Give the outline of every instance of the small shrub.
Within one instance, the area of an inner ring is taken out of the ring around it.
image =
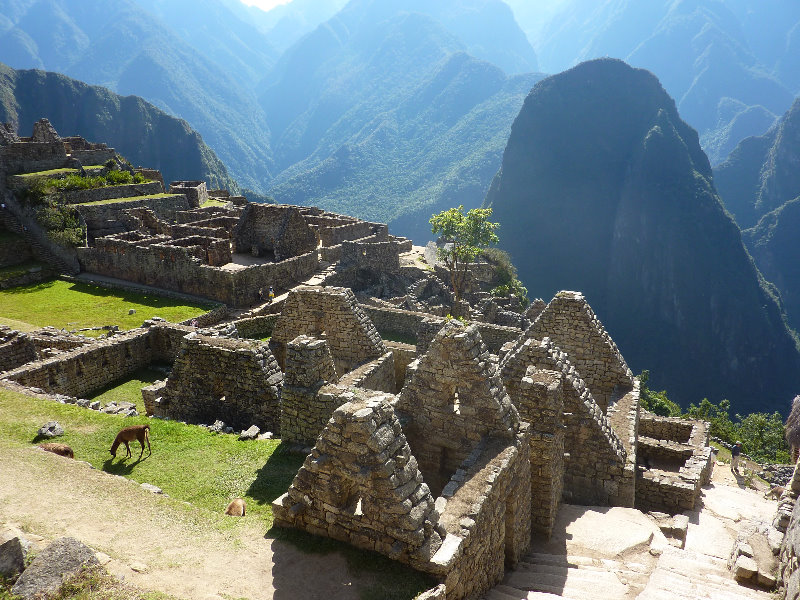
[[[107,181],[113,185],[129,184],[134,182],[134,177],[129,171],[109,171],[106,176]]]

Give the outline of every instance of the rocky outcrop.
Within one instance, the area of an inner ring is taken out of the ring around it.
[[[485,200],[502,226],[501,246],[511,253],[520,277],[533,295],[549,297],[562,288],[581,290],[616,341],[634,372],[652,367],[655,387],[669,389],[671,397],[685,404],[705,396],[717,401],[728,397],[736,411],[769,410],[782,407],[800,385],[800,351],[781,318],[779,305],[767,290],[742,243],[738,228],[724,209],[714,189],[710,165],[699,146],[697,134],[679,117],[674,103],[650,72],[631,68],[621,61],[606,59],[588,62],[539,83],[531,92],[513,126],[501,168]]]

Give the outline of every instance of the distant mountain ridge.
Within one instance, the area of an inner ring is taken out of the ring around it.
[[[631,65],[652,70],[677,103],[682,117],[700,132],[701,143],[713,164],[721,162],[742,138],[765,132],[787,108],[800,88],[800,52],[791,51],[800,47],[800,4],[791,0],[776,0],[767,4],[753,0],[564,0],[549,3],[547,10],[532,11],[542,3],[507,0],[535,48],[543,69],[548,72],[558,72],[582,61],[606,56],[624,59]]]
[[[59,72],[88,83],[107,87],[118,94],[137,94],[170,114],[179,115],[191,124],[229,167],[232,175],[245,186],[258,190],[262,189],[271,176],[269,127],[251,88],[232,77],[235,70],[220,66],[186,42],[166,24],[132,0],[115,0],[109,3],[98,0],[0,0],[0,60],[15,68],[36,68]],[[215,45],[215,39],[205,41],[208,46]]]
[[[670,396],[685,406],[706,396],[716,402],[727,397],[738,412],[783,410],[800,385],[800,350],[783,319],[779,305],[744,248],[738,228],[723,207],[715,191],[709,162],[700,148],[696,132],[680,119],[675,104],[652,74],[609,58],[588,62],[540,82],[533,88],[513,126],[500,169],[486,198],[500,224],[501,247],[509,251],[531,295],[548,298],[561,289],[582,290],[634,370],[651,369],[651,387],[669,390]]]
[[[715,168],[715,176],[722,199],[743,230],[743,238],[761,271],[780,291],[789,322],[796,330],[800,329],[800,208],[800,100],[798,98],[777,125],[764,135],[743,140],[725,163]]]
[[[487,7],[500,7],[501,3],[478,0],[463,2],[448,1],[416,13],[402,3],[356,0],[282,55],[261,98],[265,113],[271,116],[274,160],[279,171],[268,192],[279,201],[293,203],[309,198],[322,207],[390,223],[395,232],[425,241],[430,235],[429,214],[453,204],[479,205],[496,170],[509,128],[528,90],[542,76],[534,74],[509,77],[499,68],[467,54],[468,43],[427,12],[446,13],[448,6],[475,6],[478,18]],[[501,9],[519,34],[507,6]]]
[[[122,97],[98,86],[91,86],[59,74],[33,70],[14,70],[0,62],[0,122],[12,122],[23,136],[30,135],[34,122],[47,117],[59,133],[65,136],[80,135],[90,141],[107,143],[134,164],[161,170],[166,183],[176,180],[206,180],[212,188],[237,189],[235,181],[230,177],[224,165],[196,132],[185,122],[167,114],[138,97],[132,96]]]

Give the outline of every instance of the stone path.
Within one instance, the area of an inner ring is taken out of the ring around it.
[[[741,586],[732,577],[727,567],[727,559],[739,532],[746,531],[772,520],[777,506],[776,502],[764,499],[760,492],[745,488],[743,480],[734,478],[726,466],[715,466],[711,484],[702,490],[702,504],[699,510],[688,512],[689,522],[684,550],[672,546],[651,518],[634,509],[563,505],[560,509],[551,540],[534,542],[531,550],[514,571],[507,572],[503,582],[488,593],[484,600],[553,600],[557,598],[604,600],[769,600],[773,597],[766,592]]]

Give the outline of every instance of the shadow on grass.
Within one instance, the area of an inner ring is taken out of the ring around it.
[[[15,287],[3,290],[3,293],[11,295],[24,294],[36,293],[52,287],[56,284],[57,280],[58,279],[54,278],[49,280],[33,284]]]
[[[264,465],[257,471],[255,479],[247,491],[247,495],[256,500],[259,505],[270,503],[287,490],[297,472],[302,465],[305,458],[304,454],[290,451],[290,445],[282,441],[270,456]]]
[[[118,288],[114,289],[99,286],[87,283],[81,283],[77,282],[70,285],[68,289],[75,292],[100,297],[117,297],[122,299],[127,302],[132,302],[153,308],[164,308],[181,307],[189,305],[194,305],[211,311],[216,305],[212,303],[192,303],[188,301],[164,296],[160,296],[155,293],[151,294],[143,294]]]
[[[350,576],[370,580],[361,586],[360,600],[411,600],[418,594],[436,585],[436,580],[428,575],[374,552],[358,549],[342,542],[309,534],[303,531],[273,526],[266,534],[267,538],[274,539],[279,543],[273,545],[273,574],[274,596],[276,600],[287,600],[298,597],[290,595],[297,592],[296,573],[292,573],[292,567],[297,561],[287,556],[281,547],[283,544],[290,545],[301,552],[313,555],[323,555],[337,553],[343,557],[347,565],[347,572],[344,577]]]
[[[151,455],[145,455],[130,463],[126,462],[129,458],[120,458],[117,463],[113,462],[118,459],[111,457],[105,460],[102,467],[102,470],[112,474],[125,476],[129,475],[138,464],[148,459]]]

